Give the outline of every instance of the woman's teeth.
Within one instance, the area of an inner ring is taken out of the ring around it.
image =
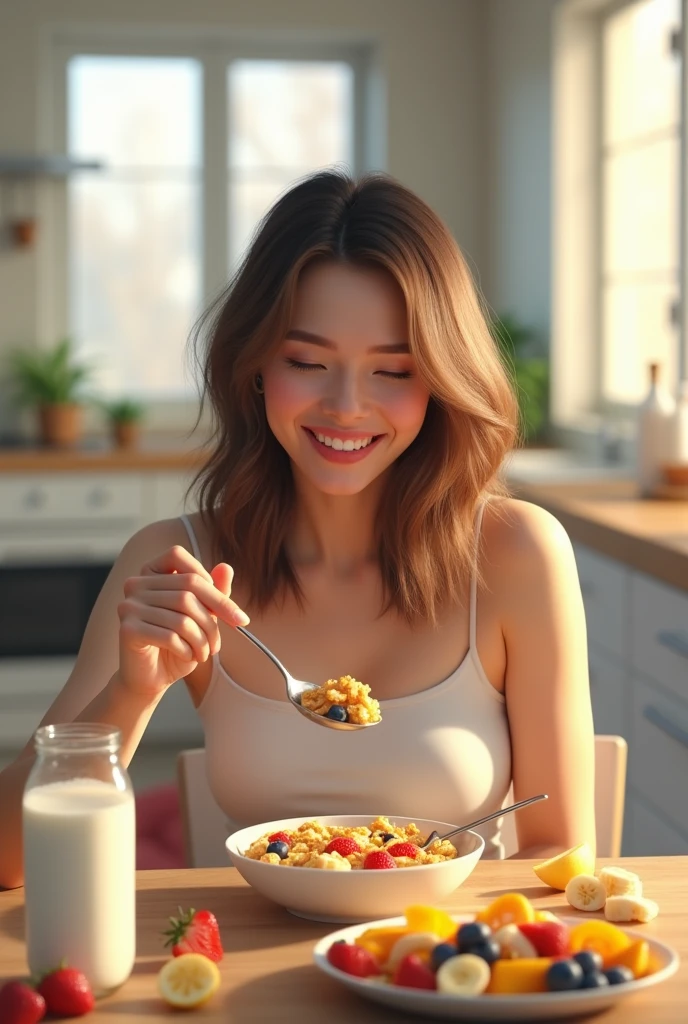
[[[339,438],[332,438],[320,433],[315,434],[318,441],[323,444],[336,450],[352,451],[367,447],[373,440],[373,436],[361,439],[353,440],[343,440]]]

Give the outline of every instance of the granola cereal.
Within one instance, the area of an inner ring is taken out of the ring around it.
[[[355,870],[364,868],[366,859],[372,853],[383,850],[387,852],[394,862],[390,867],[413,867],[444,862],[458,857],[457,850],[450,842],[437,840],[426,850],[420,849],[425,837],[414,823],[404,826],[395,825],[382,815],[366,826],[326,826],[316,820],[306,821],[296,829],[288,829],[272,835],[266,834],[253,842],[243,855],[267,863],[290,867],[308,867],[329,870]],[[335,839],[354,840],[356,851],[350,843],[331,845]],[[345,852],[336,850],[337,845]],[[395,846],[399,855],[395,855]]]
[[[336,680],[331,679],[316,689],[304,692],[301,697],[301,705],[316,714],[360,725],[378,723],[381,719],[379,702],[369,696],[371,688],[347,675]]]

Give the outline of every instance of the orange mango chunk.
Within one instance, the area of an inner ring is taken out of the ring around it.
[[[476,920],[488,924],[495,931],[507,924],[521,924],[530,923],[535,920],[535,910],[527,898],[522,893],[509,893],[499,897],[476,915]]]
[[[491,979],[485,994],[505,995],[543,992],[547,992],[546,975],[555,958],[518,958],[514,959],[497,960],[492,964]]]
[[[621,929],[607,921],[594,919],[575,926],[570,930],[570,947],[573,954],[583,950],[592,950],[598,952],[606,964],[609,959],[628,947],[632,941]]]
[[[629,968],[633,973],[635,978],[640,978],[646,975],[650,964],[650,947],[646,940],[639,939],[607,958],[604,963],[605,969],[613,967],[622,966]]]
[[[429,932],[439,936],[443,940],[448,940],[455,936],[458,928],[457,924],[445,910],[425,905],[414,905],[406,908],[405,914],[409,931]]]
[[[375,956],[379,963],[384,964],[387,960],[392,948],[399,938],[410,933],[411,929],[407,926],[387,926],[369,928],[355,939],[355,944],[360,946]]]

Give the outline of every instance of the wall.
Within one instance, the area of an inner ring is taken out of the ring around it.
[[[48,27],[62,27],[70,23],[165,25],[177,30],[186,25],[244,29],[260,28],[363,37],[377,43],[380,67],[387,82],[387,169],[422,195],[440,213],[476,263],[484,261],[478,194],[480,171],[477,110],[473,101],[478,89],[479,64],[477,46],[481,13],[480,0],[348,0],[344,4],[311,0],[196,0],[192,6],[187,0],[123,0],[93,3],[88,0],[2,0],[0,7],[0,97],[0,153],[35,152],[43,130],[40,88],[41,70],[41,43]],[[0,250],[0,351],[18,343],[53,342],[54,338],[39,338],[46,331],[39,314],[41,288],[50,286],[43,279],[40,245],[35,253]]]
[[[549,343],[551,306],[550,302],[551,280],[550,146],[551,54],[550,21],[555,0],[489,0],[485,6],[486,103],[485,108],[485,191],[483,196],[486,259],[483,286],[493,310],[511,313],[535,329],[542,349]]]

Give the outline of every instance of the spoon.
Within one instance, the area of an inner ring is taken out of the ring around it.
[[[437,840],[444,840],[459,833],[470,830],[475,827],[538,801],[548,799],[548,794],[541,794],[521,801],[467,824],[452,830],[441,836],[435,831],[430,834],[420,848],[425,849],[432,843]]]
[[[300,713],[316,724],[341,731],[349,731],[367,728],[380,723],[376,722],[359,724],[350,722],[341,722],[316,713],[302,706],[301,697],[303,693],[320,688],[317,684],[295,679],[286,669],[279,660],[261,641],[245,628],[237,625],[236,629],[255,645],[264,655],[270,659],[285,680],[288,699],[297,708]]]

